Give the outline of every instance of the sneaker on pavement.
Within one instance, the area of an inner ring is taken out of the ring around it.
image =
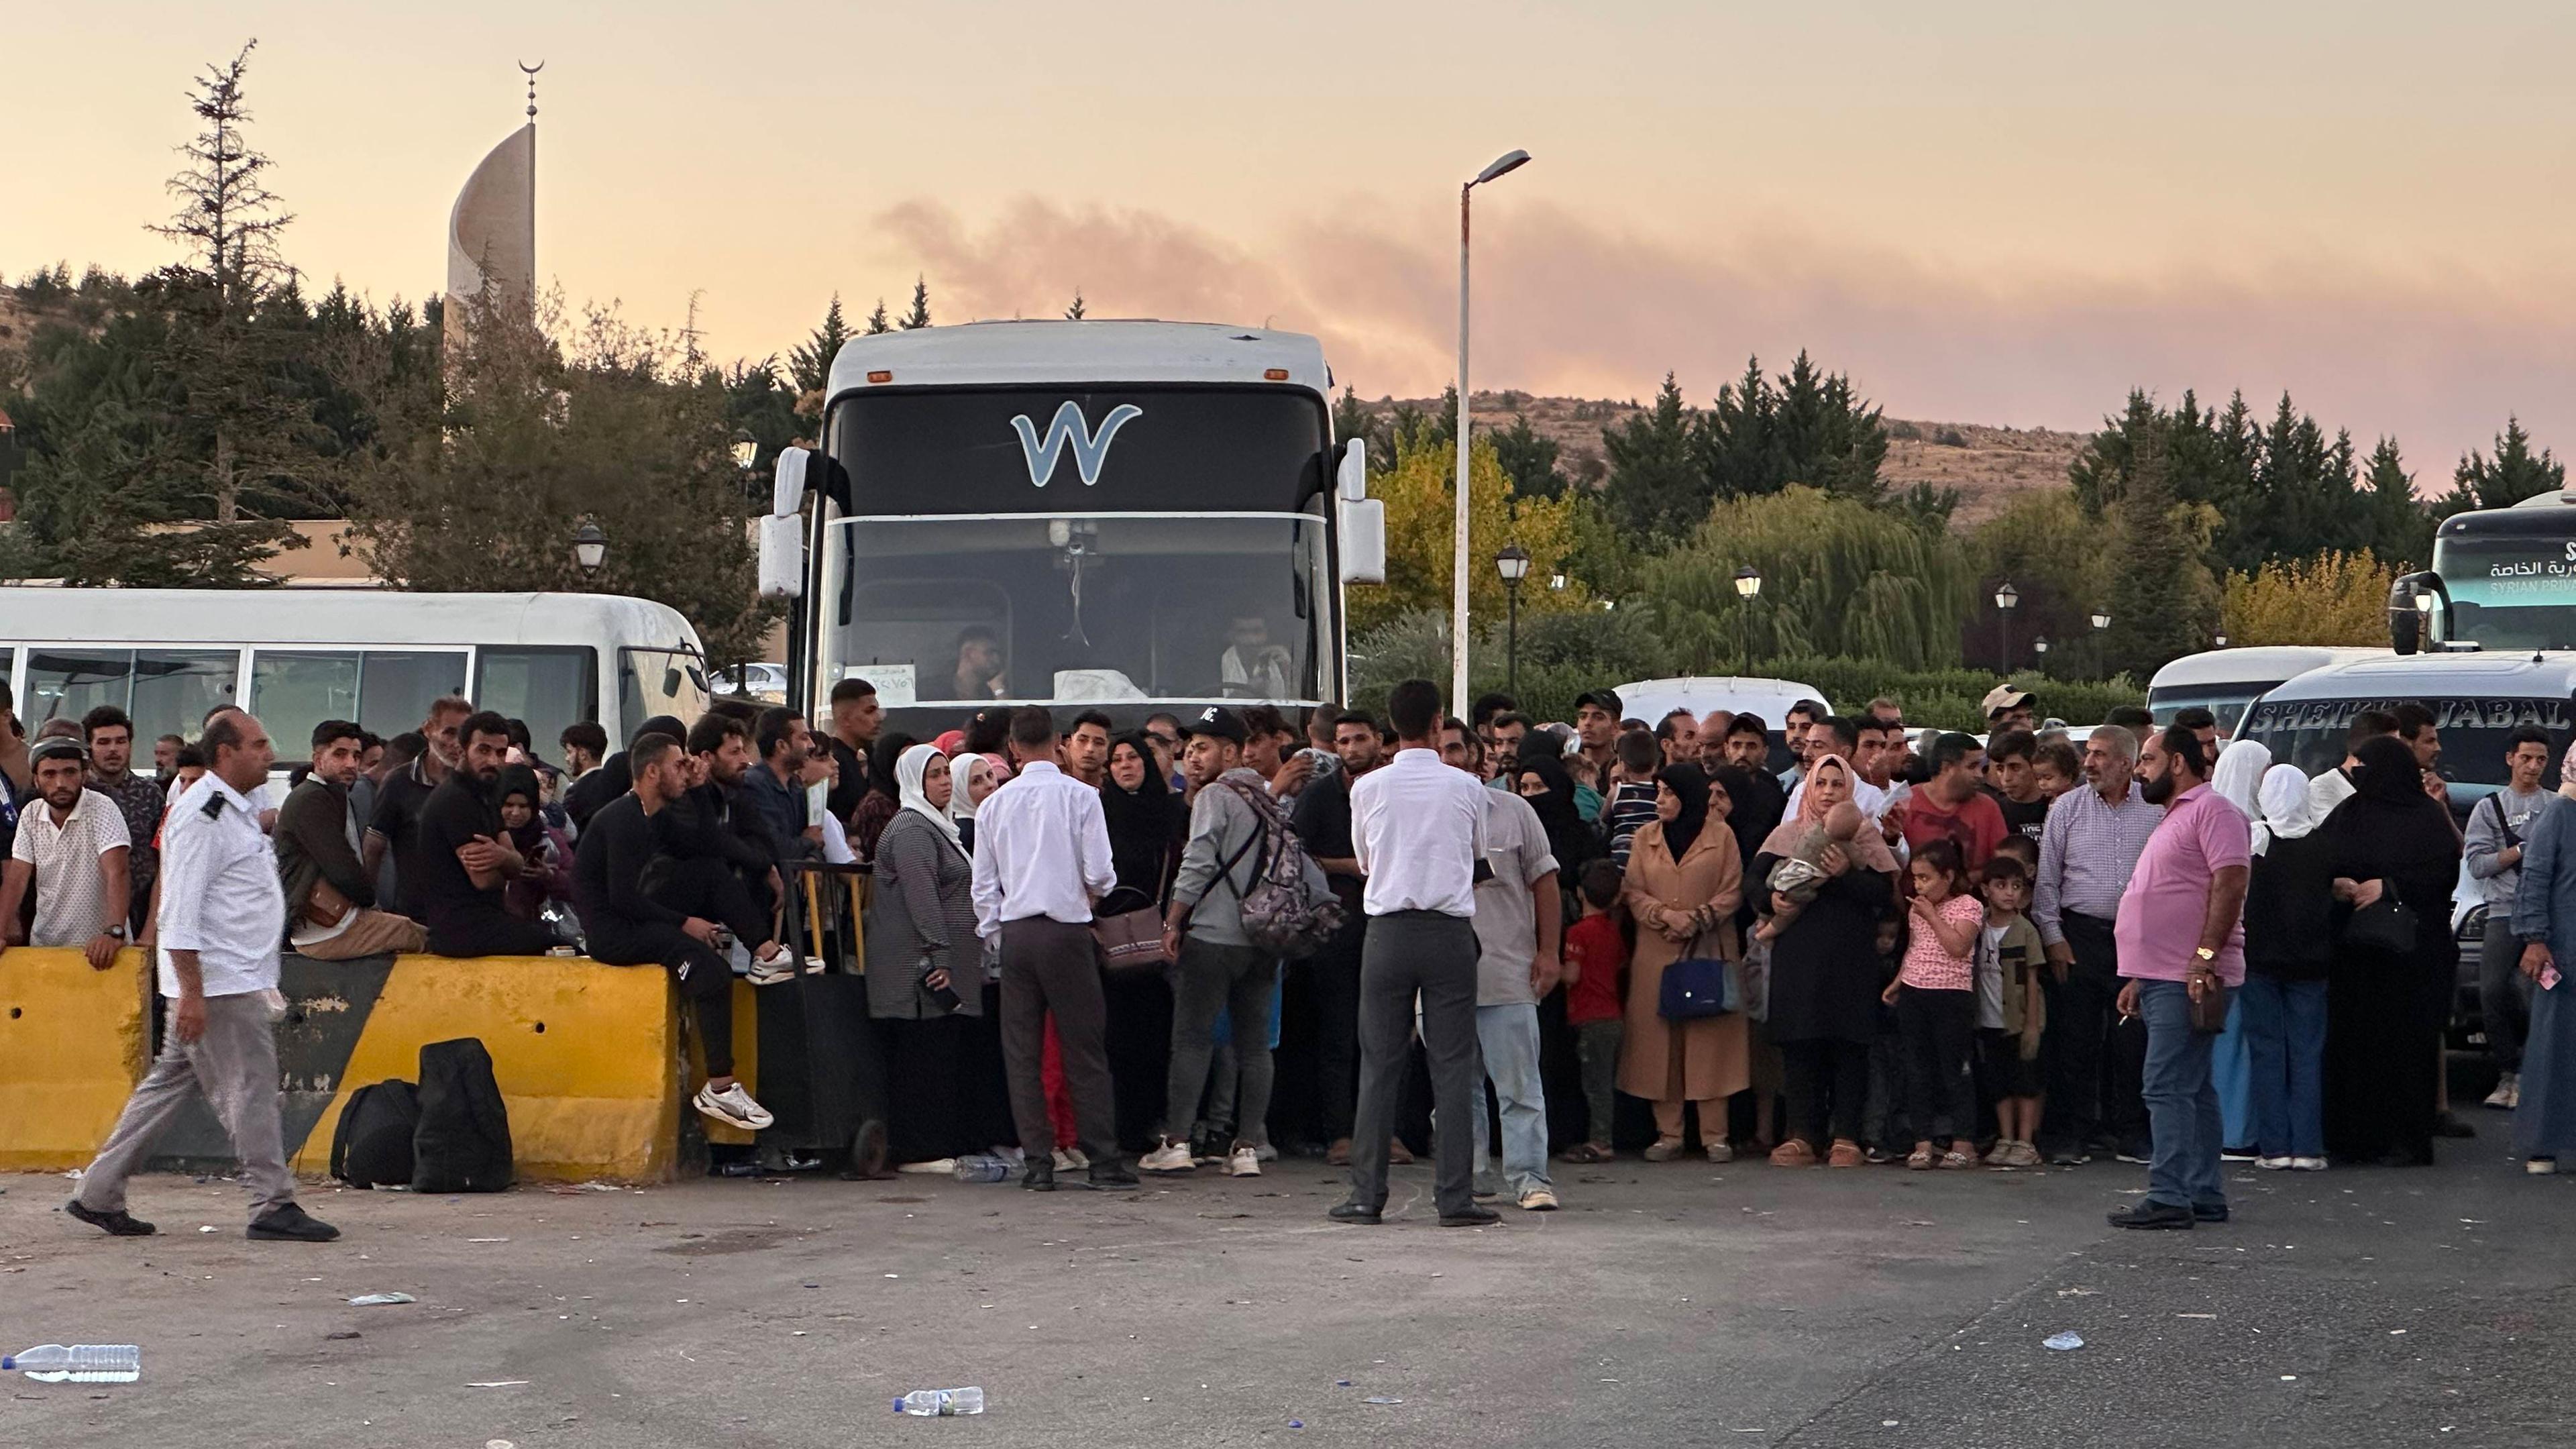
[[[1707,1160],[1713,1164],[1727,1164],[1734,1162],[1735,1152],[1730,1142],[1719,1140],[1708,1144],[1706,1148]]]
[[[1518,1205],[1522,1210],[1537,1212],[1556,1211],[1559,1206],[1559,1201],[1551,1189],[1543,1187],[1533,1187],[1522,1192],[1518,1199]]]
[[[2259,1160],[2259,1152],[2252,1146],[2235,1146],[2222,1148],[2221,1159],[2224,1162],[2250,1163]]]
[[[2092,1160],[2091,1154],[2083,1148],[2070,1146],[2054,1150],[2047,1155],[2047,1163],[2052,1166],[2070,1167],[2088,1165]]]
[[[251,1240],[278,1241],[328,1242],[340,1237],[339,1230],[310,1216],[296,1203],[291,1201],[250,1222],[245,1235]]]
[[[1057,1148],[1052,1151],[1052,1168],[1058,1172],[1069,1172],[1077,1169],[1077,1165],[1073,1159],[1073,1154],[1062,1148]]]
[[[2140,1165],[2152,1165],[2151,1148],[2145,1145],[2130,1145],[2119,1148],[2115,1154],[2116,1160],[2121,1163]]]
[[[123,1209],[104,1211],[89,1209],[75,1197],[65,1204],[64,1212],[76,1220],[93,1226],[113,1236],[152,1236],[157,1230],[153,1224],[134,1218]]]
[[[1261,1175],[1261,1167],[1257,1149],[1250,1144],[1236,1144],[1228,1159],[1226,1172],[1229,1177],[1256,1177]]]
[[[1179,1174],[1195,1171],[1196,1160],[1188,1144],[1168,1139],[1138,1161],[1137,1167],[1141,1172]]]
[[[2043,1160],[2034,1145],[2028,1142],[2013,1143],[2005,1165],[2017,1168],[2035,1168],[2043,1165]]]
[[[2256,1168],[2264,1170],[2286,1170],[2293,1167],[2295,1160],[2289,1156],[2259,1156],[2255,1162]]]
[[[749,1130],[763,1130],[773,1125],[773,1115],[753,1099],[740,1083],[736,1083],[720,1092],[713,1090],[711,1085],[701,1087],[694,1097],[693,1105],[703,1114],[716,1120]]]
[[[1066,1165],[1075,1170],[1087,1170],[1092,1163],[1086,1154],[1078,1146],[1059,1149],[1059,1154],[1068,1161]]]
[[[2518,1072],[2504,1072],[2496,1088],[2484,1099],[2483,1105],[2487,1108],[2501,1110],[2514,1110],[2518,1105]]]
[[[2328,1168],[2328,1160],[2321,1156],[2293,1156],[2290,1160],[2290,1169],[2298,1171],[2322,1171]]]
[[[1985,1165],[1992,1167],[2004,1167],[2013,1165],[2010,1160],[2015,1143],[2007,1139],[1998,1139],[1990,1150],[1982,1159]]]
[[[2528,1175],[2553,1175],[2559,1170],[2555,1158],[2533,1157],[2526,1160],[2525,1170]]]

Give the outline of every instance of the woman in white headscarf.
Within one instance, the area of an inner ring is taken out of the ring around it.
[[[2333,956],[2334,860],[2331,842],[2317,833],[2311,782],[2292,765],[2275,765],[2261,779],[2253,865],[2244,910],[2247,974],[2231,1012],[2231,1027],[2241,1026],[2247,1054],[2246,1088],[2252,1146],[2260,1169],[2324,1169],[2322,1076],[2327,1009],[2327,972]]]
[[[2224,1158],[2240,1161],[2253,1159],[2253,1134],[2249,1111],[2247,1042],[2242,1027],[2242,1005],[2231,1002],[2224,1031],[2213,1044],[2212,1077],[2221,1106]],[[2239,740],[2227,746],[2219,756],[2211,775],[2211,789],[2247,818],[2250,830],[2258,842],[2264,833],[2258,794],[2271,760],[2267,746],[2252,740]]]
[[[956,773],[961,776],[948,798],[946,812],[956,825],[961,847],[971,854],[974,842],[974,821],[979,806],[1012,775],[1007,761],[1001,756],[970,753],[962,753],[955,757]]]
[[[893,1156],[900,1162],[980,1150],[1007,1136],[973,1109],[981,1096],[957,1079],[984,1007],[970,864],[949,811],[953,791],[948,758],[933,745],[914,745],[899,756],[893,768],[899,807],[879,837],[874,860],[875,885],[866,928],[869,1014],[889,1024],[894,1069]]]

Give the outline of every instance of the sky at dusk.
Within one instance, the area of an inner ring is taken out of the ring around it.
[[[296,217],[285,250],[319,286],[336,277],[382,301],[442,287],[447,209],[475,161],[522,119],[517,59],[540,60],[538,267],[574,301],[618,299],[632,320],[676,327],[696,291],[704,346],[721,358],[785,353],[839,291],[853,320],[927,276],[938,321],[1058,314],[1078,287],[1092,314],[1262,322],[1321,334],[1339,377],[1367,395],[1435,393],[1454,369],[1456,186],[1502,150],[1528,148],[1534,164],[1477,195],[1476,385],[1642,398],[1672,369],[1697,403],[1757,353],[1776,365],[1804,346],[1900,417],[2088,428],[2139,385],[2168,398],[2242,388],[2264,413],[2285,387],[2327,426],[2398,436],[2428,489],[2517,411],[2547,445],[2576,451],[2575,164],[2576,7],[2533,4],[1998,5],[1446,4],[829,4],[167,3],[22,8],[9,20],[0,127],[14,142],[0,209],[0,269],[12,278],[58,259],[136,272],[171,258],[156,236],[190,75],[254,35],[254,132]]]

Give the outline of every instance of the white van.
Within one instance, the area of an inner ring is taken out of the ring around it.
[[[2309,670],[2358,659],[2393,657],[2389,649],[2319,646],[2226,647],[2174,659],[2156,672],[2149,685],[2148,706],[2158,726],[2170,724],[2180,709],[2197,706],[2213,711],[2221,736],[2233,737],[2248,704],[2268,690]]]
[[[1650,729],[1674,709],[1684,709],[1699,717],[1713,710],[1756,714],[1764,721],[1772,749],[1773,769],[1786,769],[1790,763],[1781,731],[1789,708],[1803,701],[1826,702],[1823,694],[1812,686],[1798,682],[1766,677],[1690,676],[1639,681],[1616,686],[1627,717],[1642,720]]]
[[[2452,807],[2458,814],[2506,782],[2505,739],[2518,726],[2537,726],[2564,740],[2571,724],[2571,694],[2576,692],[2576,653],[2471,653],[2400,656],[2373,650],[2368,656],[2309,670],[2268,690],[2246,711],[2240,736],[2266,744],[2275,762],[2289,762],[2311,776],[2342,765],[2352,721],[2363,710],[2393,711],[2400,704],[2419,704],[2432,711],[2443,747],[2437,770],[2448,780]],[[2555,789],[2557,772],[2554,757],[2545,784]]]
[[[528,724],[537,754],[556,759],[560,732],[575,721],[598,721],[615,746],[644,718],[667,713],[691,721],[705,709],[708,685],[701,641],[685,618],[658,602],[609,595],[412,593],[369,588],[179,590],[0,587],[0,676],[29,732],[50,717],[78,718],[101,704],[120,706],[134,720],[137,764],[150,765],[150,742],[165,734],[195,737],[207,710],[227,702],[248,709],[266,723],[283,765],[304,757],[313,726],[340,717],[384,736],[418,728],[432,699],[453,693]]]

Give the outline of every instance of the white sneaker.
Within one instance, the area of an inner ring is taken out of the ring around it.
[[[736,1083],[720,1092],[713,1091],[711,1086],[702,1086],[695,1095],[693,1105],[702,1113],[716,1120],[750,1130],[760,1130],[773,1126],[774,1116],[754,1100],[740,1083]]]
[[[754,957],[745,978],[756,987],[772,985],[793,980],[798,972],[798,963],[794,957],[773,943],[769,955]]]
[[[1261,1167],[1256,1148],[1249,1144],[1236,1143],[1230,1155],[1226,1171],[1229,1177],[1256,1177],[1261,1175]]]
[[[2326,1158],[2319,1156],[2295,1156],[2289,1160],[2292,1170],[2305,1171],[2322,1171],[2327,1169],[2328,1163]]]
[[[1707,1145],[1706,1152],[1707,1160],[1713,1164],[1727,1164],[1733,1162],[1735,1154],[1731,1144],[1723,1140],[1718,1140]]]
[[[1091,1165],[1091,1159],[1077,1146],[1059,1149],[1058,1154],[1072,1170],[1080,1170],[1087,1171]]]
[[[1139,1160],[1137,1166],[1139,1171],[1151,1173],[1188,1173],[1194,1171],[1196,1165],[1188,1143],[1166,1139],[1162,1144]]]
[[[2556,1159],[2535,1157],[2526,1160],[2525,1170],[2528,1175],[2554,1175],[2558,1170]]]
[[[1076,1170],[1073,1154],[1062,1148],[1053,1150],[1052,1158],[1054,1170],[1061,1173]]]
[[[2497,1086],[2484,1100],[2484,1107],[2500,1110],[2512,1110],[2518,1107],[2519,1091],[2518,1072],[2507,1072],[2502,1074]]]
[[[2255,1159],[2255,1165],[2258,1169],[2269,1170],[2286,1170],[2293,1167],[2294,1159],[2287,1156],[2262,1156]]]
[[[1521,1193],[1518,1199],[1518,1206],[1523,1210],[1537,1212],[1556,1211],[1560,1203],[1552,1190],[1542,1187],[1533,1187]]]

